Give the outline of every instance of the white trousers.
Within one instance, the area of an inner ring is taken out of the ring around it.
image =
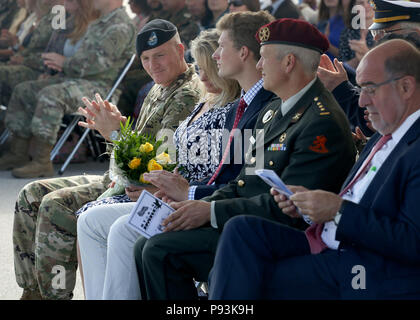
[[[86,300],[136,300],[141,299],[140,291],[133,249],[135,242],[141,235],[126,225],[130,213],[136,202],[127,203],[107,204],[91,208],[86,211],[78,218],[77,228],[84,278]]]

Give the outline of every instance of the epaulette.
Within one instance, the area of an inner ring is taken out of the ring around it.
[[[315,97],[314,100],[314,101],[318,107],[320,111],[320,113],[319,114],[323,116],[326,115],[330,115],[330,112],[325,108],[323,104],[320,100],[319,97]]]

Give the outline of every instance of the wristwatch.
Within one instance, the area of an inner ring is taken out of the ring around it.
[[[338,211],[333,220],[335,225],[338,226],[340,220],[342,215],[341,212]]]
[[[118,140],[119,136],[119,131],[113,130],[110,135],[110,140],[113,141]]]

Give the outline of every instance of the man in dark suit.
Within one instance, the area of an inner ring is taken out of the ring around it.
[[[249,217],[238,217],[230,221],[223,232],[210,281],[210,299],[420,299],[420,218],[417,205],[420,192],[420,164],[418,155],[420,147],[420,51],[405,40],[398,39],[385,42],[369,52],[362,60],[357,70],[357,82],[361,87],[360,106],[369,110],[369,119],[377,132],[371,139],[344,184],[340,195],[321,190],[309,191],[303,187],[289,186],[294,193],[289,200],[272,190],[275,200],[284,213],[296,217],[296,207],[313,221],[313,225],[303,233],[266,220]]]
[[[290,18],[297,19],[301,18],[301,13],[298,7],[294,4],[292,0],[271,0],[272,4],[265,8],[263,10],[267,11],[277,19],[286,18]]]
[[[206,281],[213,262],[219,236],[226,221],[233,216],[241,214],[264,216],[302,229],[304,222],[293,219],[283,214],[269,193],[269,187],[253,171],[258,168],[274,169],[285,182],[337,191],[354,162],[355,152],[349,126],[344,114],[330,94],[316,78],[316,72],[320,59],[320,54],[328,49],[328,41],[319,31],[307,22],[291,19],[284,19],[275,21],[261,28],[257,36],[262,45],[260,61],[257,66],[263,73],[264,87],[281,97],[262,110],[257,121],[252,146],[245,157],[250,161],[245,164],[237,178],[202,201],[187,201],[170,204],[177,210],[164,221],[165,232],[148,239],[139,239],[135,246],[135,256],[143,299],[193,299],[197,296],[192,280]],[[225,43],[221,40],[219,54],[222,56],[227,48]],[[273,52],[270,47],[276,48],[278,52]],[[288,46],[283,43],[293,44]]]
[[[190,186],[187,180],[179,174],[161,171],[153,171],[143,177],[160,189],[156,195],[167,201],[197,200],[209,195],[237,177],[244,163],[244,151],[248,144],[242,137],[246,136],[246,131],[252,131],[260,112],[275,96],[272,92],[265,90],[262,85],[261,71],[256,69],[256,64],[260,57],[258,43],[253,35],[263,25],[273,20],[271,16],[264,12],[255,13],[243,12],[222,17],[217,26],[221,32],[225,31],[220,41],[225,41],[232,45],[232,54],[221,56],[220,52],[215,53],[214,57],[218,62],[220,76],[238,81],[242,89],[242,96],[248,104],[245,111],[236,128],[238,134],[234,136],[230,146],[230,151],[227,159],[220,165],[220,169],[210,185],[211,177],[202,181],[195,182]],[[225,128],[229,133],[233,128],[240,100],[240,98],[232,104],[226,118]],[[240,57],[240,50],[247,50],[246,54]],[[223,158],[225,148],[223,147],[220,154],[220,159]],[[236,37],[230,35],[242,35]]]

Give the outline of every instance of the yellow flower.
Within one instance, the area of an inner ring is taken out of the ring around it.
[[[147,168],[149,172],[158,170],[162,170],[163,168],[160,164],[156,162],[157,161],[153,159],[151,160],[150,160],[147,166]]]
[[[140,182],[146,184],[150,184],[150,182],[145,180],[143,176],[143,175],[142,173],[139,179]]]
[[[139,151],[142,153],[148,153],[152,151],[153,151],[154,148],[152,144],[149,143],[145,143],[140,146]]]
[[[139,167],[141,163],[141,159],[139,158],[134,158],[134,159],[130,161],[128,165],[130,169],[134,170],[138,168]]]
[[[159,164],[164,165],[168,164],[171,160],[169,154],[168,154],[164,152],[160,154],[155,157],[156,160]]]

